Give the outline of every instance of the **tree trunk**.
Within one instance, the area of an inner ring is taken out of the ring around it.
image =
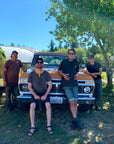
[[[107,81],[107,85],[112,85],[112,72],[109,61],[108,60],[107,56],[104,50],[103,46],[100,41],[98,35],[96,35],[98,36],[94,35],[97,42],[101,50],[104,57],[104,58],[106,65]]]
[[[107,80],[107,85],[111,85],[110,84],[112,85],[112,72],[109,61],[108,61],[106,53],[103,53],[103,54],[105,60],[106,66]]]
[[[107,85],[111,85],[110,84],[112,85],[112,71],[109,63],[106,56],[104,56],[106,64],[106,68],[107,78]]]

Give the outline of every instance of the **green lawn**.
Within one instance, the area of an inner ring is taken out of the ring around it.
[[[2,104],[4,104],[0,106],[0,144],[114,144],[114,88],[112,87],[104,87],[103,92],[103,94],[101,102],[101,112],[97,112],[93,110],[92,111],[88,110],[84,112],[85,111],[82,112],[79,108],[78,117],[80,123],[84,126],[84,130],[74,130],[74,131],[70,129],[70,123],[72,119],[71,114],[69,110],[69,106],[67,105],[52,105],[52,125],[54,130],[54,134],[50,136],[47,132],[46,127],[46,123],[45,110],[41,111],[39,111],[38,107],[36,110],[36,128],[37,128],[36,132],[32,137],[28,137],[28,133],[30,126],[29,114],[29,110],[23,110],[22,112],[20,104],[18,105],[18,109],[10,113],[7,113],[5,107],[3,107],[4,105],[5,100],[5,96],[2,97]]]

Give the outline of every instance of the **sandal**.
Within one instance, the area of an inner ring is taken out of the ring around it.
[[[29,132],[28,135],[29,136],[33,136],[33,135],[35,132],[35,127],[31,127]]]
[[[47,126],[47,130],[50,135],[53,134],[53,130],[52,126]]]

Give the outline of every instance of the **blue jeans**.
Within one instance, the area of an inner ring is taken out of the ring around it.
[[[6,88],[6,103],[9,110],[11,110],[15,108],[17,104],[16,98],[18,94],[19,90],[18,92],[18,83],[8,83],[8,86]]]
[[[95,97],[95,106],[98,106],[99,101],[101,96],[102,96],[102,80],[100,79],[96,80],[95,81],[95,87],[93,96]]]
[[[78,99],[78,86],[74,86],[76,87],[64,87],[64,90],[67,97],[69,101],[75,101],[73,100],[77,101]]]

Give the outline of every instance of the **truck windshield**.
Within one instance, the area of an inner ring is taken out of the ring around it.
[[[43,55],[35,54],[31,64],[32,67],[35,67],[36,61],[38,57],[43,59],[44,61],[44,67],[56,67],[54,66],[59,67],[60,63],[65,59],[67,59],[67,55],[45,55],[47,54]]]

